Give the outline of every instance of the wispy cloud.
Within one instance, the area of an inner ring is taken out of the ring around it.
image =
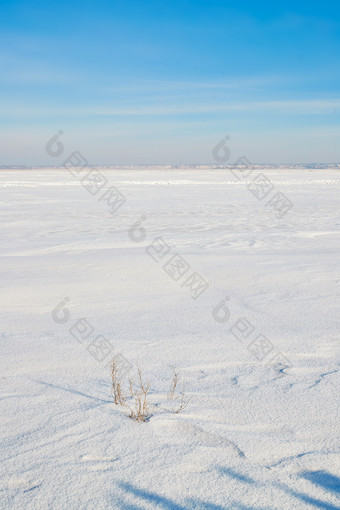
[[[28,117],[46,116],[63,117],[79,116],[98,117],[153,117],[166,116],[214,114],[232,112],[253,112],[270,114],[305,115],[323,115],[333,113],[340,110],[340,98],[324,100],[317,99],[309,100],[265,101],[259,101],[224,104],[195,104],[156,105],[123,107],[107,105],[69,107],[63,108],[50,106],[42,107],[38,105],[9,105],[3,104],[0,108],[0,114],[3,116]]]

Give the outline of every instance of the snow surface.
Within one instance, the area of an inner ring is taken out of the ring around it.
[[[115,186],[127,200],[112,216],[106,203],[88,192],[67,170],[0,171],[1,205],[1,445],[0,508],[5,509],[240,509],[340,509],[340,477],[338,393],[339,361],[338,357],[340,273],[340,170],[264,170],[265,175],[294,205],[283,218],[277,218],[267,199],[259,200],[229,170],[102,170],[110,186]],[[112,352],[102,362],[94,357],[92,340],[101,335],[133,366],[138,360],[151,385],[152,417],[145,423],[136,423],[127,417],[122,407],[113,405],[108,365]],[[174,366],[186,378],[186,393],[191,399],[184,411],[175,415],[166,397]],[[246,345],[262,334],[272,343],[272,353],[259,362]],[[177,253],[191,268],[176,282],[162,266]],[[170,249],[161,261],[155,262],[145,249],[160,235]],[[194,300],[185,281],[195,271],[210,285]],[[69,330],[83,317],[94,328],[90,338],[77,341]],[[235,322],[244,317],[254,329],[246,341],[235,337]],[[224,323],[214,319],[217,305],[227,296],[228,315]],[[267,364],[278,352],[284,355],[288,364]],[[143,217],[141,236],[130,227]],[[55,307],[67,297],[66,313]]]

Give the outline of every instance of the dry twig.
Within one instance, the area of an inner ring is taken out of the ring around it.
[[[116,356],[115,356],[112,361],[111,367],[112,389],[112,393],[114,400],[114,402],[117,406],[118,404],[123,405],[125,404],[125,398],[123,394],[121,375],[119,368],[118,360]]]
[[[191,398],[185,400],[185,381],[183,382],[181,398],[178,408],[173,408],[172,411],[173,413],[177,414],[185,409],[189,402],[190,402]]]
[[[177,386],[180,379],[180,377],[179,373],[174,370],[173,372],[173,376],[170,387],[169,392],[167,396],[168,399],[172,399],[174,398]]]

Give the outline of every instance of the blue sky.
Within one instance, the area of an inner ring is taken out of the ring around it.
[[[186,163],[212,163],[212,147],[226,135],[230,136],[231,163],[241,156],[258,163],[328,162],[340,160],[340,90],[340,2],[246,1],[241,2],[168,0],[148,1],[101,0],[93,1],[0,1],[0,164],[61,164],[64,159],[54,160],[45,153],[45,144],[58,130],[63,130],[62,140],[67,151],[79,150],[91,164]]]

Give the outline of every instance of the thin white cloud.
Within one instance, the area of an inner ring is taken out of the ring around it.
[[[326,99],[275,101],[276,100],[233,103],[210,104],[176,105],[151,105],[139,107],[116,107],[99,105],[92,107],[69,107],[65,108],[53,107],[48,106],[44,107],[32,105],[13,105],[3,104],[0,107],[0,115],[12,117],[41,117],[54,116],[58,117],[63,116],[87,116],[110,117],[120,116],[127,117],[156,116],[154,117],[167,116],[199,114],[214,114],[232,112],[252,112],[273,114],[306,115],[321,115],[333,113],[338,110],[340,111],[340,99]]]

